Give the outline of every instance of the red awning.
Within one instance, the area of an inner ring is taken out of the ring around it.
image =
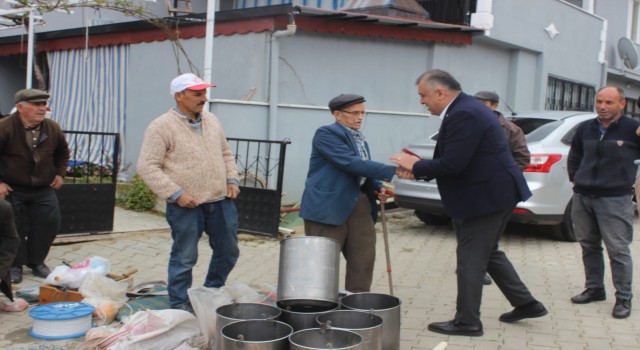
[[[393,39],[468,45],[472,43],[472,33],[482,31],[471,27],[440,23],[418,19],[371,15],[352,12],[334,11],[313,8],[299,7],[300,13],[294,17],[299,32],[312,32],[386,38]],[[88,40],[84,35],[60,34],[53,38],[47,38],[46,32],[41,34],[43,38],[38,40],[35,48],[36,52],[43,52],[105,46],[140,43],[167,40],[173,32],[166,33],[157,28],[139,30],[119,29],[106,33],[89,33]],[[215,36],[253,33],[286,29],[290,17],[286,13],[269,16],[235,19],[216,22]],[[206,24],[198,23],[179,27],[178,33],[179,39],[200,38],[205,37]],[[27,53],[26,37],[19,42],[0,45],[0,56]]]

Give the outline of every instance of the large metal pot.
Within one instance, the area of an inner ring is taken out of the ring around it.
[[[370,312],[364,312],[352,310],[335,310],[318,315],[316,320],[320,328],[337,329],[352,331],[362,336],[362,348],[369,350],[382,350],[382,334],[383,320],[381,317]]]
[[[281,241],[278,282],[278,303],[285,305],[305,305],[330,306],[338,303],[339,281],[340,246],[337,241],[329,238],[305,236],[289,238]]]
[[[335,329],[325,329],[313,328],[294,332],[289,338],[290,346],[290,350],[327,350],[331,349],[350,350],[370,350],[362,347],[362,337],[357,333],[345,330]]]
[[[369,311],[376,315],[380,316],[383,320],[382,335],[382,350],[400,350],[400,335],[401,301],[396,297],[390,295],[374,293],[356,293],[342,297],[340,303],[343,309],[357,310],[365,312]]]
[[[218,344],[218,348],[221,347],[222,341],[221,331],[224,326],[236,322],[246,320],[250,320],[267,319],[278,320],[281,313],[280,309],[274,306],[257,303],[230,303],[232,304],[222,305],[216,309],[216,335],[219,340],[217,343]]]
[[[329,304],[325,306],[311,305],[284,305],[279,302],[277,302],[278,307],[281,311],[281,316],[280,320],[290,325],[293,329],[295,331],[312,328],[317,328],[318,326],[316,319],[322,313],[329,311],[337,310],[339,307],[338,303]]]
[[[289,350],[289,337],[293,331],[291,327],[283,322],[272,320],[245,320],[228,324],[222,328],[221,332],[222,336],[222,350],[231,350],[235,349],[250,350]]]

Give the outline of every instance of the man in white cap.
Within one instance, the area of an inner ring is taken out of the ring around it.
[[[238,176],[234,158],[219,121],[212,113],[202,110],[206,100],[206,89],[215,86],[205,82],[194,74],[188,73],[179,76],[171,82],[170,91],[176,102],[176,106],[154,120],[146,130],[136,170],[153,192],[167,201],[166,217],[170,226],[173,241],[168,268],[168,290],[171,307],[193,312],[187,293],[192,284],[192,269],[197,261],[198,251],[197,244],[204,231],[209,237],[209,244],[213,252],[203,286],[218,288],[224,286],[228,275],[235,265],[239,255],[237,240],[237,210],[232,200],[239,195]]]

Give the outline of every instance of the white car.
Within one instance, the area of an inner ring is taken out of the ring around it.
[[[569,181],[567,171],[567,157],[576,126],[581,122],[596,117],[595,113],[568,111],[542,111],[519,114],[509,119],[522,128],[526,135],[527,144],[531,154],[531,164],[523,172],[533,196],[526,201],[518,203],[511,218],[511,222],[541,225],[557,240],[576,241],[570,214],[571,210],[572,185]],[[436,181],[408,180],[397,180],[395,184],[395,202],[398,207],[414,209],[417,216],[426,224],[441,225],[450,221],[442,205]],[[410,146],[403,150],[424,159],[431,159],[437,138],[437,133],[428,139]]]

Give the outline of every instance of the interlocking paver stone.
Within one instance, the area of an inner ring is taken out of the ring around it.
[[[640,311],[634,309],[630,318],[618,321],[610,317],[615,298],[607,259],[606,285],[608,296],[606,301],[584,305],[572,305],[569,298],[583,290],[584,279],[580,248],[577,243],[559,242],[541,234],[539,229],[511,227],[501,242],[501,248],[506,252],[522,278],[535,296],[547,306],[549,313],[546,317],[508,324],[498,321],[499,315],[512,309],[495,284],[485,287],[483,292],[482,317],[485,333],[482,337],[451,337],[427,331],[428,323],[452,319],[455,312],[456,285],[455,270],[455,235],[449,226],[425,226],[409,210],[388,211],[389,245],[395,294],[402,301],[401,350],[416,350],[431,349],[442,341],[448,341],[448,350],[514,349],[567,350],[640,349]],[[171,242],[168,226],[162,217],[116,210],[116,221],[113,234],[102,235],[79,243],[66,242],[53,247],[46,263],[52,266],[60,265],[64,261],[72,263],[97,255],[111,260],[113,271],[118,272],[136,266],[140,271],[133,276],[135,283],[166,278],[166,268]],[[229,277],[229,283],[242,283],[250,286],[269,285],[273,288],[277,285],[280,243],[277,239],[242,234],[240,238],[240,258],[238,264]],[[17,314],[0,313],[0,349],[47,349],[68,350],[74,349],[84,340],[45,341],[32,338],[26,333],[32,322],[26,311]],[[373,291],[379,293],[389,293],[384,243],[380,224],[378,241]],[[205,236],[199,243],[200,252],[199,262],[194,271],[194,285],[202,283],[211,253]],[[40,284],[43,280],[32,276],[30,270],[25,267],[25,281],[14,289]],[[636,241],[632,246],[632,255],[636,258],[635,265],[640,259],[640,246]],[[341,259],[340,280],[343,286],[345,261]],[[640,269],[636,268],[634,274],[637,282]],[[297,236],[304,234],[301,229],[297,229]],[[636,218],[635,228],[640,227]]]

